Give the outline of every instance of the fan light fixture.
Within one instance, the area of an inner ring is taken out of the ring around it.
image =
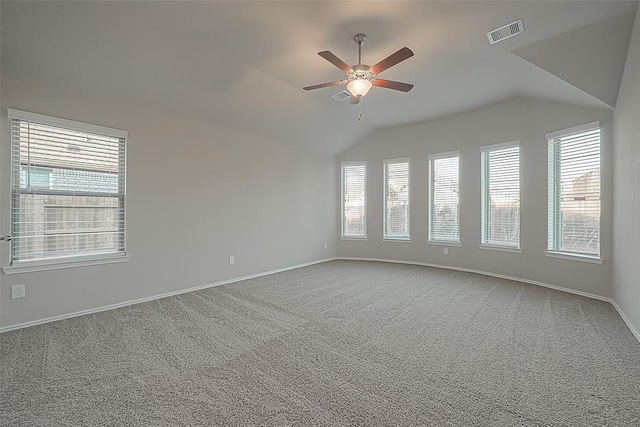
[[[413,88],[413,84],[394,81],[378,78],[379,74],[389,68],[415,55],[409,48],[405,47],[399,50],[373,66],[362,64],[361,56],[362,45],[366,37],[364,34],[358,34],[353,38],[358,47],[358,64],[350,66],[329,51],[322,51],[317,54],[325,59],[345,73],[345,79],[303,87],[306,91],[339,85],[347,83],[347,88],[350,95],[350,104],[358,104],[361,98],[367,94],[373,85],[380,87],[404,92],[408,92]]]
[[[362,97],[366,95],[372,86],[372,82],[366,79],[362,78],[357,79],[353,80],[348,83],[347,88],[352,95],[356,97]]]

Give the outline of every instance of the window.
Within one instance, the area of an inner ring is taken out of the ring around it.
[[[409,207],[409,159],[402,159],[398,160],[384,160],[384,223],[383,238],[388,239],[392,239],[409,240],[410,236],[409,225],[410,212]]]
[[[43,265],[64,262],[125,256],[125,154],[126,132],[9,109],[11,122],[12,166],[12,266]]]
[[[548,134],[548,172],[549,176],[548,199],[548,251],[595,257],[600,258],[600,190],[601,186],[600,163],[600,124],[596,122],[574,128]]]
[[[460,243],[459,185],[459,152],[453,152],[429,156],[429,197],[428,242],[447,242]]]
[[[499,144],[481,148],[481,241],[482,246],[512,248],[519,249],[520,241],[520,209],[519,142]]]
[[[343,162],[341,165],[342,208],[342,229],[341,236],[344,238],[366,238],[366,163],[362,162]]]

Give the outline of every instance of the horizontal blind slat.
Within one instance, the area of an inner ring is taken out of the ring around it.
[[[593,255],[599,255],[600,251],[600,149],[600,128],[564,136],[559,136],[549,140],[549,205],[548,248],[551,250]]]
[[[454,156],[433,158],[430,162],[429,209],[428,239],[431,241],[444,241],[459,242],[460,238],[459,221],[460,221],[459,206],[459,154]]]
[[[481,239],[483,244],[518,247],[520,243],[520,188],[519,165],[519,145],[497,148],[487,148],[481,154],[481,200],[482,204],[481,217],[482,234]]]
[[[384,208],[384,224],[383,237],[388,238],[409,238],[410,234],[409,225],[410,212],[409,195],[409,161],[388,160],[384,162],[385,191]]]
[[[341,233],[342,237],[366,237],[366,166],[363,162],[358,164],[343,164],[342,167],[342,229]]]
[[[125,182],[125,139],[121,137],[96,134],[18,119],[12,119],[11,131],[12,145],[11,157],[13,178],[12,201],[12,230],[14,238],[12,244],[12,260],[17,261],[27,261],[90,254],[124,252],[126,238],[124,194]]]

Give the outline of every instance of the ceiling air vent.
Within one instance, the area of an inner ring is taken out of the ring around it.
[[[338,101],[342,101],[346,99],[349,99],[351,96],[350,92],[346,90],[339,92],[331,96],[334,99]]]
[[[522,19],[518,20],[486,33],[490,43],[493,44],[511,37],[520,33],[524,31],[524,28]]]

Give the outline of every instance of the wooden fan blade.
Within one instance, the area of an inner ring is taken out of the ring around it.
[[[376,86],[396,90],[405,92],[409,92],[415,85],[411,84],[400,82],[382,79],[377,78],[373,82],[373,86]]]
[[[354,70],[330,51],[322,51],[317,54],[322,57],[346,73],[352,73]]]
[[[351,105],[358,104],[360,101],[360,97],[354,96],[352,95],[350,98],[349,104]]]
[[[338,85],[346,83],[346,80],[340,80],[338,81],[328,82],[320,84],[304,87],[303,89],[307,91],[322,88]]]
[[[370,68],[371,73],[376,74],[376,75],[393,66],[413,56],[415,54],[408,48],[403,46],[403,48],[394,53],[381,61]]]

